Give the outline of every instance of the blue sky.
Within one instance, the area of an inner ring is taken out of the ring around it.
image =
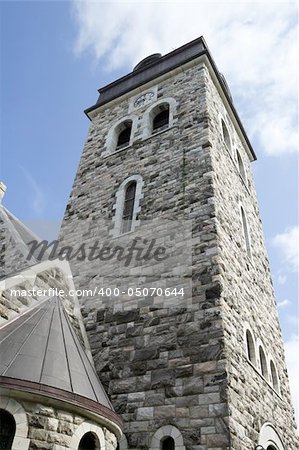
[[[286,342],[290,372],[295,373],[298,358],[294,355],[298,349],[298,257],[295,249],[298,244],[298,168],[297,125],[298,121],[297,90],[298,41],[296,36],[298,11],[294,2],[214,3],[177,3],[169,8],[169,2],[139,2],[136,9],[136,2],[78,2],[15,1],[0,2],[1,22],[1,100],[1,149],[0,158],[1,178],[8,187],[3,204],[22,220],[59,222],[62,218],[89,125],[83,110],[96,102],[97,88],[129,72],[140,59],[154,52],[165,53],[203,34],[220,69],[226,75],[235,103],[258,157],[253,169],[276,293],[284,338]]]

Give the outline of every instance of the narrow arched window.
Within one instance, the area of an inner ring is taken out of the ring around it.
[[[90,432],[86,432],[88,433],[84,434],[79,443],[78,450],[100,450],[100,446],[99,441],[97,437],[94,433]]]
[[[125,192],[122,220],[122,227],[121,232],[123,233],[131,231],[132,225],[132,221],[133,217],[135,200],[136,190],[136,185],[137,185],[136,181],[132,181],[128,183]]]
[[[140,224],[139,214],[141,210],[140,202],[143,197],[143,189],[144,183],[141,175],[132,175],[122,182],[115,194],[116,200],[113,206],[115,213],[112,219],[114,225],[110,232],[113,237],[121,236],[124,233],[134,231]]]
[[[255,346],[252,334],[251,333],[248,329],[246,332],[246,344],[247,354],[248,358],[252,364],[256,365],[256,361]]]
[[[228,150],[231,152],[231,141],[229,133],[226,125],[223,119],[221,121],[222,129],[222,133],[224,142]]]
[[[161,131],[164,129],[168,128],[169,124],[169,105],[167,104],[162,104],[155,108],[154,113],[152,128],[153,132]]]
[[[161,450],[175,450],[175,443],[173,438],[169,436],[164,438],[161,441]]]
[[[246,183],[246,178],[244,166],[243,161],[238,150],[236,151],[237,155],[237,160],[239,172],[244,182]]]
[[[246,216],[243,207],[241,207],[241,216],[243,232],[247,254],[250,259],[252,257],[251,250],[250,239],[248,226]]]
[[[16,423],[14,417],[8,412],[6,410],[0,409],[0,450],[11,450],[16,430]]]
[[[272,383],[275,390],[278,391],[278,378],[276,369],[274,364],[272,360],[270,362],[270,368]]]
[[[262,347],[260,345],[259,349],[259,353],[260,367],[262,375],[263,375],[266,379],[268,375],[267,370],[267,363],[264,351]]]
[[[119,149],[129,145],[131,136],[132,126],[132,121],[128,120],[119,125],[118,130],[117,142],[116,149]]]

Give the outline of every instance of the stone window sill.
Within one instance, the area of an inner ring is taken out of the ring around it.
[[[111,240],[113,240],[121,238],[125,236],[127,236],[135,232],[135,228],[134,230],[131,230],[127,232],[118,234],[114,236],[112,234],[110,237]]]
[[[141,142],[143,142],[148,140],[152,138],[167,132],[173,129],[174,127],[174,125],[171,126],[166,128],[160,131],[154,132],[148,136],[143,139],[141,139]]]
[[[282,398],[280,394],[273,386],[261,373],[253,363],[246,357],[246,360],[247,362],[254,370],[259,376],[263,380],[265,381],[268,386],[271,390],[272,391],[277,395],[280,400],[282,400]]]
[[[106,153],[102,153],[102,157],[105,158],[107,158],[120,153],[133,147],[135,143],[141,143],[146,141],[152,138],[167,132],[174,128],[174,126],[172,126],[156,132],[148,136],[139,140],[134,141],[128,145],[121,148],[115,150],[115,151],[105,154]]]
[[[110,152],[106,154],[102,153],[103,158],[106,158],[112,156],[116,154],[118,154],[132,147],[132,144],[130,144],[128,145],[117,149],[112,152]]]

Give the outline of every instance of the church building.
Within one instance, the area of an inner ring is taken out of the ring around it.
[[[237,112],[226,80],[218,70],[204,39],[201,37],[165,55],[155,54],[144,59],[127,75],[99,89],[98,101],[85,111],[90,127],[61,227],[58,248],[54,257],[48,257],[51,250],[0,203],[0,254],[1,268],[0,291],[0,449],[11,450],[281,450],[298,450],[299,443],[291,400],[282,339],[251,167],[256,156]],[[27,261],[33,241],[41,244]],[[2,198],[6,189],[2,182],[0,192]],[[37,295],[39,289],[50,294]]]

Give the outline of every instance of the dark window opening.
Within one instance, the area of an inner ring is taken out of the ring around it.
[[[266,378],[267,378],[267,364],[265,354],[262,348],[263,347],[259,347],[259,354],[261,370],[262,375]]]
[[[11,450],[16,430],[16,425],[14,417],[8,412],[2,409],[0,411],[0,450]]]
[[[237,157],[238,167],[240,174],[244,181],[244,182],[246,181],[244,165],[240,155],[238,151],[237,152]]]
[[[276,391],[278,388],[278,378],[275,366],[274,365],[273,361],[271,361],[270,364],[271,375],[272,381],[273,386]]]
[[[131,132],[132,128],[132,122],[130,121],[126,122],[124,122],[121,126],[120,131],[118,135],[117,146],[116,148],[118,149],[129,145],[130,141]]]
[[[249,330],[247,330],[246,335],[246,340],[248,357],[250,361],[254,364],[255,364],[255,359],[254,342],[252,336]]]
[[[246,247],[247,254],[250,259],[251,257],[251,250],[249,232],[246,218],[245,213],[242,207],[241,208],[241,214],[243,230]]]
[[[79,445],[78,450],[98,450],[99,448],[99,443],[97,437],[91,432],[87,432],[81,439]]]
[[[136,189],[137,184],[136,181],[133,181],[128,184],[125,192],[125,196],[123,209],[122,222],[122,228],[121,232],[124,233],[131,231],[132,225],[133,216],[135,199]]]
[[[162,111],[157,113],[153,120],[153,132],[160,131],[164,129],[168,128],[169,124],[169,109],[168,105],[164,105],[163,109]]]
[[[161,450],[175,450],[175,443],[173,438],[171,437],[165,437],[161,442]]]

